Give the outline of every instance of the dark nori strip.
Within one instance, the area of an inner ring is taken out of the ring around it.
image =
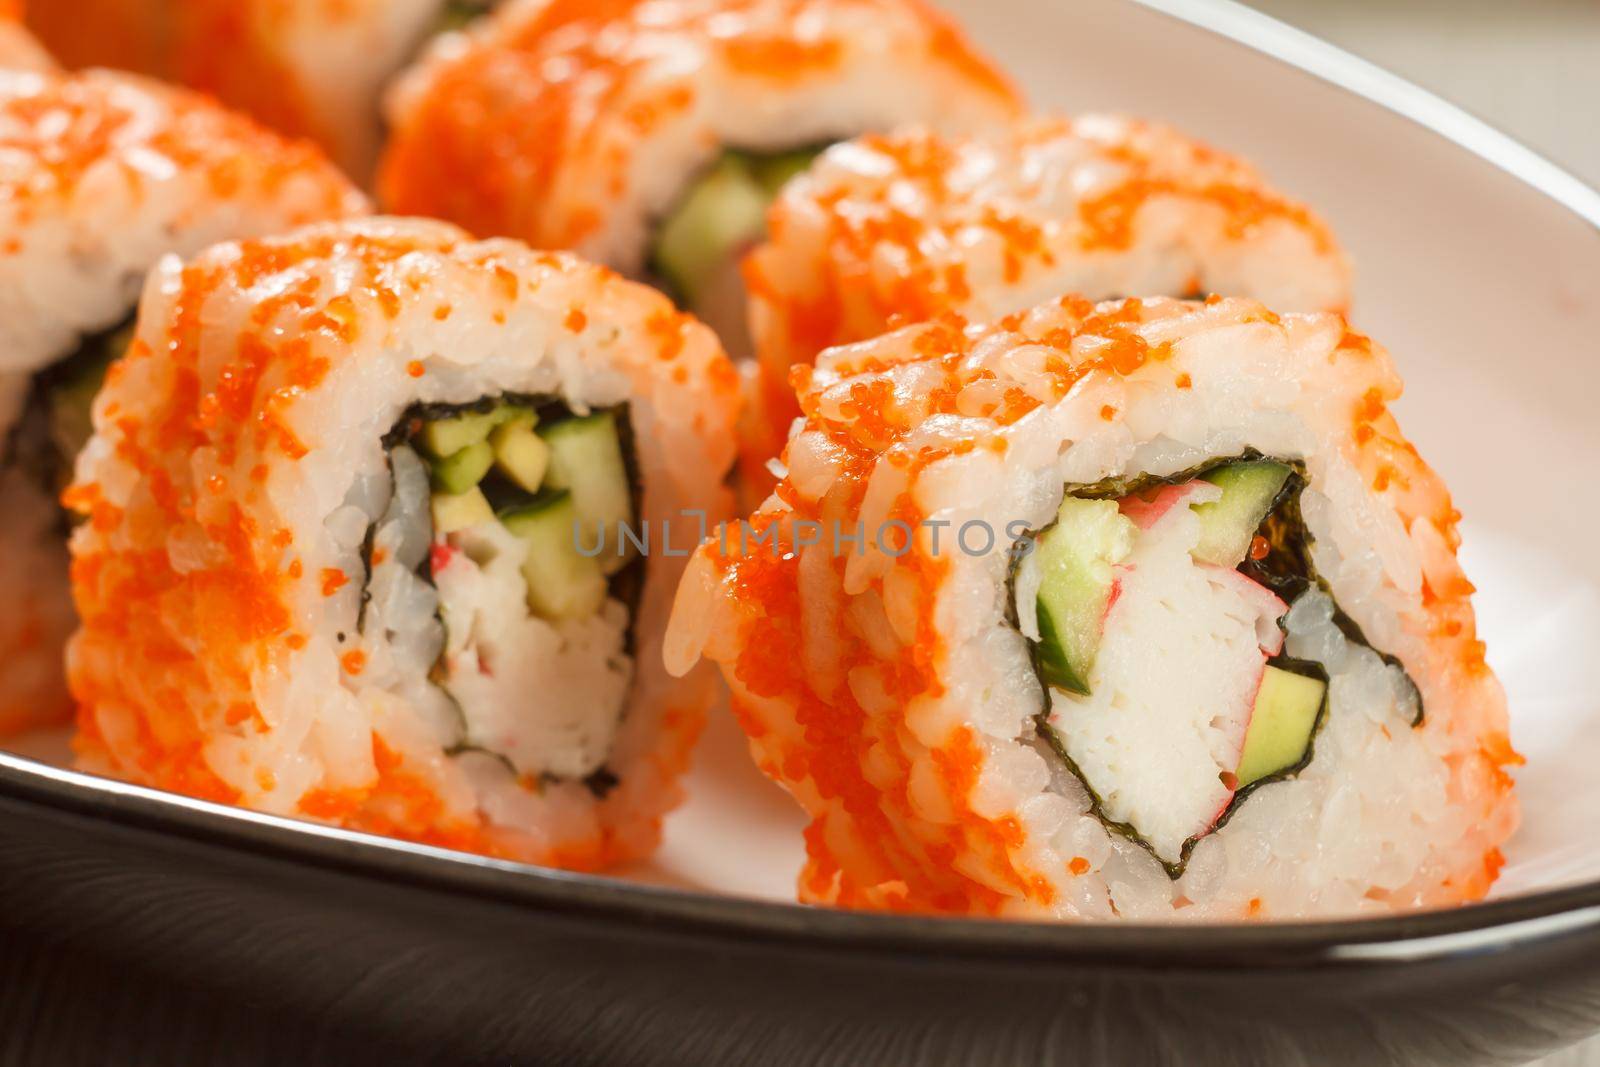
[[[620,780],[607,766],[603,765],[583,779],[583,784],[594,794],[597,799],[603,799],[620,784]]]
[[[1268,545],[1268,554],[1258,561],[1247,557],[1238,570],[1271,590],[1289,605],[1314,586],[1327,595],[1334,608],[1333,621],[1348,640],[1371,649],[1387,665],[1398,669],[1415,696],[1417,711],[1411,726],[1419,727],[1424,719],[1421,693],[1398,658],[1372,646],[1353,619],[1340,608],[1325,580],[1317,573],[1310,553],[1314,540],[1301,515],[1300,495],[1308,483],[1304,462],[1265,456],[1252,448],[1236,456],[1212,459],[1168,476],[1138,475],[1131,478],[1111,477],[1094,483],[1066,485],[1064,495],[1087,499],[1120,499],[1133,495],[1146,495],[1166,486],[1183,484],[1216,469],[1234,463],[1267,460],[1285,465],[1292,471],[1257,531]],[[1030,661],[1046,695],[1046,708],[1035,717],[1038,731],[1058,757],[1083,786],[1090,799],[1090,811],[1107,828],[1151,852],[1173,881],[1181,877],[1195,845],[1204,835],[1186,840],[1176,864],[1161,859],[1132,825],[1111,820],[1103,811],[1102,802],[1049,723],[1049,687],[1043,683],[1035,642],[1027,641]],[[1297,764],[1238,789],[1227,807],[1206,833],[1213,833],[1226,824],[1241,803],[1263,785],[1292,778],[1312,762],[1316,739],[1327,718],[1330,696],[1326,690],[1304,756]],[[1011,546],[1007,583],[1006,621],[1020,630],[1015,604],[1015,578],[1019,564],[1032,550],[1034,542],[1054,525],[1054,521],[1025,535]],[[1281,655],[1268,659],[1268,665],[1328,682],[1327,669],[1318,662]]]
[[[73,351],[32,375],[22,412],[5,439],[4,463],[20,471],[49,497],[56,498],[72,479],[76,456],[65,456],[58,445],[53,425],[53,395],[57,390],[80,385],[92,375],[98,387],[112,362],[122,355],[121,348],[136,320],[136,307],[113,325],[96,333],[84,335]],[[76,516],[61,508],[59,530],[63,538],[70,534]]]
[[[401,444],[413,448],[426,465],[430,463],[427,451],[412,444],[428,423],[465,414],[485,414],[507,404],[535,410],[539,427],[546,427],[577,416],[562,399],[548,395],[511,392],[463,403],[416,403],[407,408],[381,440],[386,456]],[[628,609],[629,619],[624,635],[624,652],[636,659],[638,611],[643,589],[646,560],[639,555],[608,579],[608,595],[622,602]],[[590,411],[612,411],[629,487],[632,513],[637,522],[641,514],[642,480],[628,403]],[[479,484],[495,513],[531,502],[535,497],[492,469]],[[364,625],[366,604],[370,598],[371,554],[375,525],[369,526],[362,550],[364,577],[358,620]],[[619,783],[614,773],[603,765],[581,781],[600,800]],[[430,668],[429,677],[455,705],[466,733],[466,715],[443,681],[443,657]],[[473,751],[494,755],[516,773],[510,761],[496,753],[465,741],[447,750],[450,755]],[[416,573],[432,586],[432,552],[426,554]],[[540,779],[551,782],[568,780],[545,774]],[[442,614],[435,612],[443,627]]]

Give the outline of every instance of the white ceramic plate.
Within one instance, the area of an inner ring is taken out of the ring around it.
[[[1063,111],[1115,110],[1161,119],[1255,161],[1278,186],[1315,205],[1333,224],[1357,262],[1358,280],[1354,322],[1391,348],[1409,385],[1397,411],[1407,432],[1448,481],[1464,514],[1465,566],[1480,590],[1476,603],[1490,659],[1510,693],[1515,742],[1529,762],[1518,776],[1526,815],[1495,893],[1501,896],[1600,878],[1600,855],[1589,839],[1600,818],[1600,654],[1600,501],[1580,489],[1579,475],[1600,462],[1600,425],[1591,414],[1600,380],[1600,195],[1448,105],[1389,75],[1235,4],[1192,0],[1148,0],[1148,5],[1105,0],[949,0],[975,37],[1017,75],[1039,108]],[[756,771],[730,718],[720,713],[698,755],[686,806],[669,820],[664,846],[653,862],[626,875],[653,884],[789,901],[802,857],[799,809]],[[65,757],[60,738],[38,738],[25,750],[56,761]]]

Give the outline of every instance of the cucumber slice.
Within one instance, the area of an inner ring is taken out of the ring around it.
[[[800,149],[773,155],[747,157],[748,164],[755,178],[770,198],[776,198],[786,184],[795,177],[809,168],[820,152],[816,149]]]
[[[1037,601],[1037,618],[1040,635],[1036,656],[1041,678],[1048,686],[1083,695],[1090,693],[1089,680],[1115,584],[1113,567],[1132,551],[1136,529],[1133,522],[1121,514],[1114,500],[1086,500],[1070,497],[1062,501],[1055,523],[1039,536],[1036,546],[1041,579]]]
[[[586,617],[599,610],[607,595],[607,582],[597,558],[583,556],[577,549],[575,538],[578,515],[571,492],[546,492],[533,502],[503,513],[498,517],[506,529],[527,543],[527,553],[522,566],[529,608],[535,615],[553,621]]]
[[[694,307],[705,283],[729,259],[763,234],[770,194],[753,173],[745,156],[727,152],[710,171],[690,188],[657,231],[652,258],[656,270],[689,307]]]
[[[1255,460],[1228,464],[1200,476],[1223,490],[1222,498],[1209,503],[1197,505],[1192,508],[1201,521],[1201,538],[1191,554],[1198,560],[1232,569],[1244,561],[1254,536],[1280,493],[1291,472],[1287,465],[1267,460]]]
[[[550,448],[533,430],[537,420],[531,415],[518,417],[495,428],[488,439],[494,454],[494,465],[511,481],[532,494],[539,491],[549,464]]]
[[[425,424],[422,435],[424,447],[436,458],[444,458],[452,456],[466,448],[485,441],[493,429],[501,420],[499,410],[487,412],[469,412],[447,418],[429,421]]]
[[[430,465],[434,488],[439,492],[452,495],[464,493],[477,486],[494,462],[494,451],[487,441],[480,440],[451,454],[447,458],[436,460]]]
[[[430,504],[435,536],[443,536],[495,518],[494,513],[483,493],[475,486],[459,494],[434,493],[431,497]]]
[[[544,475],[545,488],[569,490],[581,526],[584,547],[603,544],[596,561],[608,575],[622,568],[629,556],[620,553],[618,525],[633,521],[630,483],[622,454],[615,414],[608,410],[544,425],[537,434],[549,448],[549,463]]]
[[[1239,788],[1295,767],[1304,759],[1325,700],[1327,686],[1326,681],[1267,665],[1257,694],[1236,774]]]

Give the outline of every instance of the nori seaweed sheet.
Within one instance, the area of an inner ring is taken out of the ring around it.
[[[1094,483],[1066,485],[1065,495],[1086,499],[1118,499],[1188,482],[1215,469],[1235,463],[1268,460],[1287,466],[1291,472],[1257,532],[1268,544],[1268,552],[1260,561],[1247,558],[1238,569],[1248,577],[1269,588],[1288,604],[1312,588],[1320,589],[1334,605],[1333,621],[1348,640],[1371,649],[1389,666],[1397,668],[1414,694],[1417,710],[1411,726],[1420,726],[1424,718],[1421,694],[1397,657],[1371,646],[1359,626],[1339,606],[1326,581],[1317,573],[1310,550],[1315,542],[1301,515],[1300,496],[1307,483],[1304,462],[1265,456],[1252,448],[1235,456],[1216,458],[1167,476],[1141,475],[1130,478],[1111,477]],[[1181,877],[1200,835],[1186,841],[1175,864],[1162,860],[1131,824],[1115,821],[1105,814],[1102,801],[1049,723],[1048,695],[1045,709],[1035,718],[1038,731],[1069,771],[1081,782],[1090,799],[1090,811],[1108,829],[1148,850],[1174,881]],[[1316,739],[1329,714],[1329,693],[1325,690],[1305,753],[1299,763],[1239,788],[1207,834],[1223,828],[1244,801],[1260,787],[1294,777],[1313,760]],[[1054,525],[1053,521],[1013,543],[1007,583],[1007,622],[1019,630],[1014,591],[1017,568],[1039,538]],[[1271,666],[1328,682],[1329,678],[1323,664],[1279,654],[1267,661]],[[1030,659],[1046,695],[1050,690],[1042,680],[1035,643],[1028,640]]]
[[[57,441],[52,422],[54,394],[57,390],[82,384],[92,379],[96,393],[110,364],[118,358],[135,321],[136,309],[131,309],[122,319],[104,330],[83,336],[75,350],[33,374],[21,414],[6,436],[4,462],[22,472],[48,496],[55,499],[71,480],[77,455],[65,455]],[[59,531],[64,539],[70,532],[76,516],[60,508]]]

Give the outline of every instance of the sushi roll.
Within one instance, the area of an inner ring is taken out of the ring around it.
[[[13,602],[0,624],[0,644],[10,652],[0,669],[0,734],[64,718],[70,713],[61,665],[62,645],[72,625],[65,546],[68,522],[56,499],[89,432],[88,409],[105,368],[125,343],[143,274],[166,252],[191,253],[221,238],[265,232],[365,211],[365,201],[312,146],[288,142],[196,95],[108,71],[65,76],[0,70],[0,137],[7,162],[0,174],[0,501],[0,583]]]
[[[54,63],[49,55],[23,24],[23,10],[20,0],[0,0],[0,69],[43,71],[53,69]]]
[[[368,178],[375,160],[380,132],[378,97],[385,82],[418,53],[432,34],[460,25],[488,4],[487,0],[82,0],[45,0],[32,4],[27,17],[39,34],[70,67],[115,67],[164,78],[203,91],[285,133],[313,138],[356,179]]]
[[[77,747],[86,766],[153,785],[269,811],[548,865],[593,869],[649,852],[714,692],[715,672],[672,679],[659,651],[675,585],[702,521],[726,515],[738,378],[710,332],[654,292],[594,266],[503,240],[477,243],[443,222],[382,219],[312,227],[283,237],[218,245],[185,264],[169,258],[149,278],[134,340],[94,406],[94,432],[66,498],[84,517],[72,540],[74,594],[82,623],[70,645],[69,678],[80,707]]]
[[[797,411],[788,382],[790,366],[808,363],[825,347],[875,337],[893,322],[924,321],[948,310],[985,322],[1069,291],[1097,300],[1136,295],[1203,296],[1211,292],[1255,298],[1283,311],[1344,311],[1349,303],[1350,266],[1329,228],[1307,208],[1275,192],[1250,165],[1159,125],[1110,116],[1033,119],[1001,133],[959,138],[919,129],[865,137],[828,151],[801,181],[792,182],[773,209],[771,237],[749,257],[750,319],[762,367],[761,412],[749,421],[747,474],[776,454]]]
[[[599,4],[578,0],[511,0],[466,34],[447,37],[395,85],[388,108],[392,133],[379,170],[379,196],[387,210],[445,218],[478,233],[514,236],[539,247],[565,248],[661,287],[714,328],[736,359],[750,354],[738,258],[760,235],[771,196],[825,145],[861,133],[919,120],[958,131],[984,128],[1014,119],[1020,103],[1009,81],[971,47],[947,18],[919,0],[633,0]]]
[[[948,320],[829,350],[798,376],[805,420],[789,443],[787,477],[749,523],[726,527],[696,554],[679,593],[666,653],[676,671],[707,655],[721,665],[755,758],[809,813],[802,900],[854,907],[1071,919],[1212,920],[1339,916],[1476,900],[1494,880],[1517,815],[1504,696],[1475,634],[1470,584],[1456,561],[1458,515],[1443,484],[1402,434],[1389,408],[1402,387],[1387,353],[1332,314],[1275,314],[1250,299],[1084,301],[1070,296],[980,327]]]

